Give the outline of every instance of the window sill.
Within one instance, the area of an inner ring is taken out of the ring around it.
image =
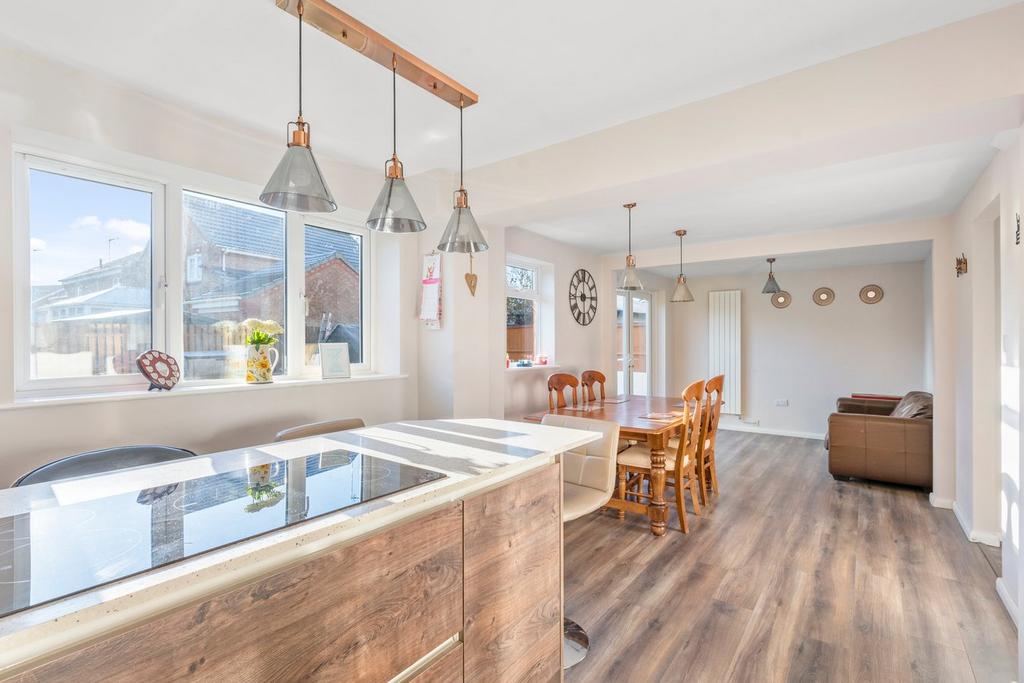
[[[173,397],[270,390],[294,387],[395,380],[408,378],[408,374],[363,374],[347,378],[280,378],[269,384],[223,383],[180,385],[169,391],[148,391],[144,389],[118,390],[82,392],[77,394],[66,394],[58,396],[19,397],[12,403],[0,406],[0,410],[11,410],[51,405],[65,406],[79,404],[146,399],[161,399]]]
[[[550,363],[545,365],[535,365],[527,367],[522,367],[512,366],[505,368],[505,372],[521,372],[542,369],[559,369],[561,366],[557,364]]]

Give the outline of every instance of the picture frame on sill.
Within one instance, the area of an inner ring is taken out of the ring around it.
[[[319,346],[321,373],[322,379],[343,378],[350,378],[351,374],[348,343],[335,343],[321,342]]]

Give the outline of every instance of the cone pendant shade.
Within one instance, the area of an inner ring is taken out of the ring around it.
[[[487,251],[488,245],[469,207],[462,207],[456,206],[453,211],[441,240],[437,247],[440,251],[452,253],[473,253]]]
[[[374,204],[366,221],[366,228],[380,232],[398,234],[419,232],[426,229],[426,224],[404,180],[404,166],[398,158],[397,149],[397,57],[392,56],[393,93],[393,152],[391,158],[385,164],[385,183]]]
[[[388,176],[366,221],[367,228],[380,232],[391,233],[410,233],[422,231],[426,228],[425,222],[403,178]]]
[[[694,297],[687,284],[685,276],[680,275],[677,279],[677,284],[670,300],[672,302],[690,302],[694,301]]]
[[[634,291],[643,290],[643,285],[636,270],[636,260],[631,251],[631,210],[636,207],[635,201],[622,206],[627,209],[628,221],[628,241],[627,248],[626,265],[621,284],[620,289],[628,291]]]
[[[643,290],[643,285],[639,277],[636,267],[634,257],[627,255],[626,265],[620,289],[628,291],[636,291]]]
[[[678,303],[693,302],[694,298],[687,284],[686,278],[683,273],[682,240],[688,232],[684,229],[679,229],[674,233],[679,239],[680,248],[679,267],[679,273],[676,286],[670,299],[670,302]]]
[[[278,209],[314,213],[324,213],[336,211],[337,206],[310,148],[310,126],[302,117],[302,48],[303,4],[300,0],[297,7],[298,25],[298,118],[287,125],[291,136],[285,153],[259,197],[262,203]]]
[[[486,251],[489,247],[469,207],[468,194],[464,186],[463,179],[464,158],[463,153],[463,106],[460,100],[459,136],[460,146],[460,188],[454,193],[453,212],[449,220],[444,233],[437,247],[439,251],[451,253],[473,253]]]
[[[776,294],[782,291],[775,278],[773,272],[773,264],[776,258],[772,257],[767,259],[770,269],[767,281],[762,290],[762,294]]]
[[[337,206],[323,178],[317,163],[309,147],[302,145],[290,145],[259,198],[262,203],[278,209],[305,212],[334,212]]]

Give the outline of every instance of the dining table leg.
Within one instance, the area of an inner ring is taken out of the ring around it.
[[[651,465],[650,500],[648,511],[652,533],[656,536],[662,536],[666,533],[668,512],[664,497],[666,475],[665,466],[665,457],[666,437],[665,433],[648,434],[648,444],[650,451]]]

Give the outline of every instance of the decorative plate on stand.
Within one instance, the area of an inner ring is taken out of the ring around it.
[[[874,283],[863,287],[860,291],[859,296],[862,302],[866,304],[875,304],[882,300],[884,296],[884,292],[882,288]]]
[[[814,291],[812,298],[817,305],[822,306],[827,306],[834,302],[835,298],[834,290],[827,287],[820,287]]]
[[[149,390],[169,390],[180,381],[180,369],[176,360],[164,352],[150,348],[139,356],[136,361],[138,367],[141,373],[150,383]]]
[[[791,302],[791,296],[789,292],[785,291],[781,291],[771,295],[771,302],[774,307],[781,309],[788,307]]]

